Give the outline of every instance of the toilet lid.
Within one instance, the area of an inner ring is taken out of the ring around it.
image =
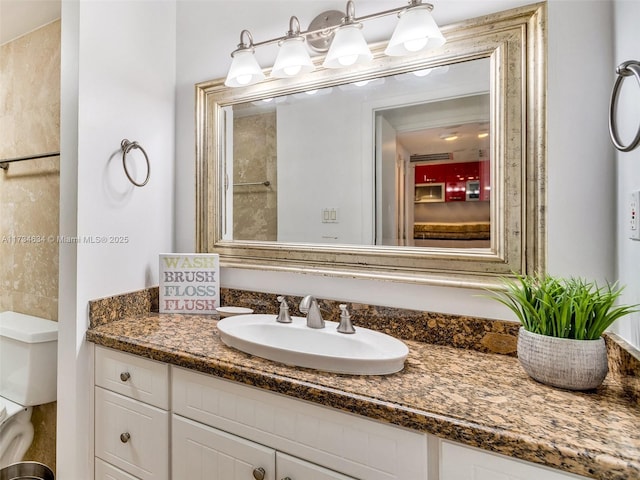
[[[5,405],[1,398],[0,399],[0,422],[1,424],[4,420],[7,414]]]

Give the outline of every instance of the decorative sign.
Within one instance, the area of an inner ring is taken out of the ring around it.
[[[209,314],[216,313],[216,308],[219,304],[219,254],[159,254],[159,273],[160,277],[159,286],[159,313],[176,313]]]

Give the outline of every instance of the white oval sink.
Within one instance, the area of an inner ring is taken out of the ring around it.
[[[293,322],[288,324],[278,323],[275,315],[254,314],[233,316],[220,320],[217,325],[222,341],[227,345],[249,354],[295,366],[310,368],[329,372],[362,375],[382,375],[394,373],[402,370],[409,351],[407,346],[401,341],[383,333],[356,326],[356,334],[343,334],[336,331],[338,323],[327,321],[324,329],[313,329],[306,326],[306,318],[292,317]]]

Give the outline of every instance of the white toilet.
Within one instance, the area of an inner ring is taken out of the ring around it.
[[[57,346],[58,326],[57,322],[15,312],[0,312],[0,469],[8,465],[22,460],[33,439],[34,430],[31,421],[32,406],[56,401],[57,366]]]

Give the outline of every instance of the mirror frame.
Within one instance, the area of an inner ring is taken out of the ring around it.
[[[378,279],[446,286],[480,288],[498,285],[500,277],[546,271],[546,227],[545,200],[546,167],[546,3],[538,3],[441,27],[447,41],[443,47],[413,57],[388,57],[383,54],[384,43],[372,46],[374,58],[370,64],[342,71],[324,69],[320,66],[322,58],[315,58],[316,70],[297,79],[269,79],[249,87],[229,88],[224,86],[224,78],[196,84],[196,247],[198,252],[220,253],[220,266],[225,267],[312,273],[330,276]],[[222,240],[223,147],[224,125],[223,108],[227,106],[282,95],[488,57],[491,59],[492,110],[491,117],[491,185],[501,185],[491,193],[491,229],[492,247],[488,249],[468,249],[358,245],[344,245]]]

